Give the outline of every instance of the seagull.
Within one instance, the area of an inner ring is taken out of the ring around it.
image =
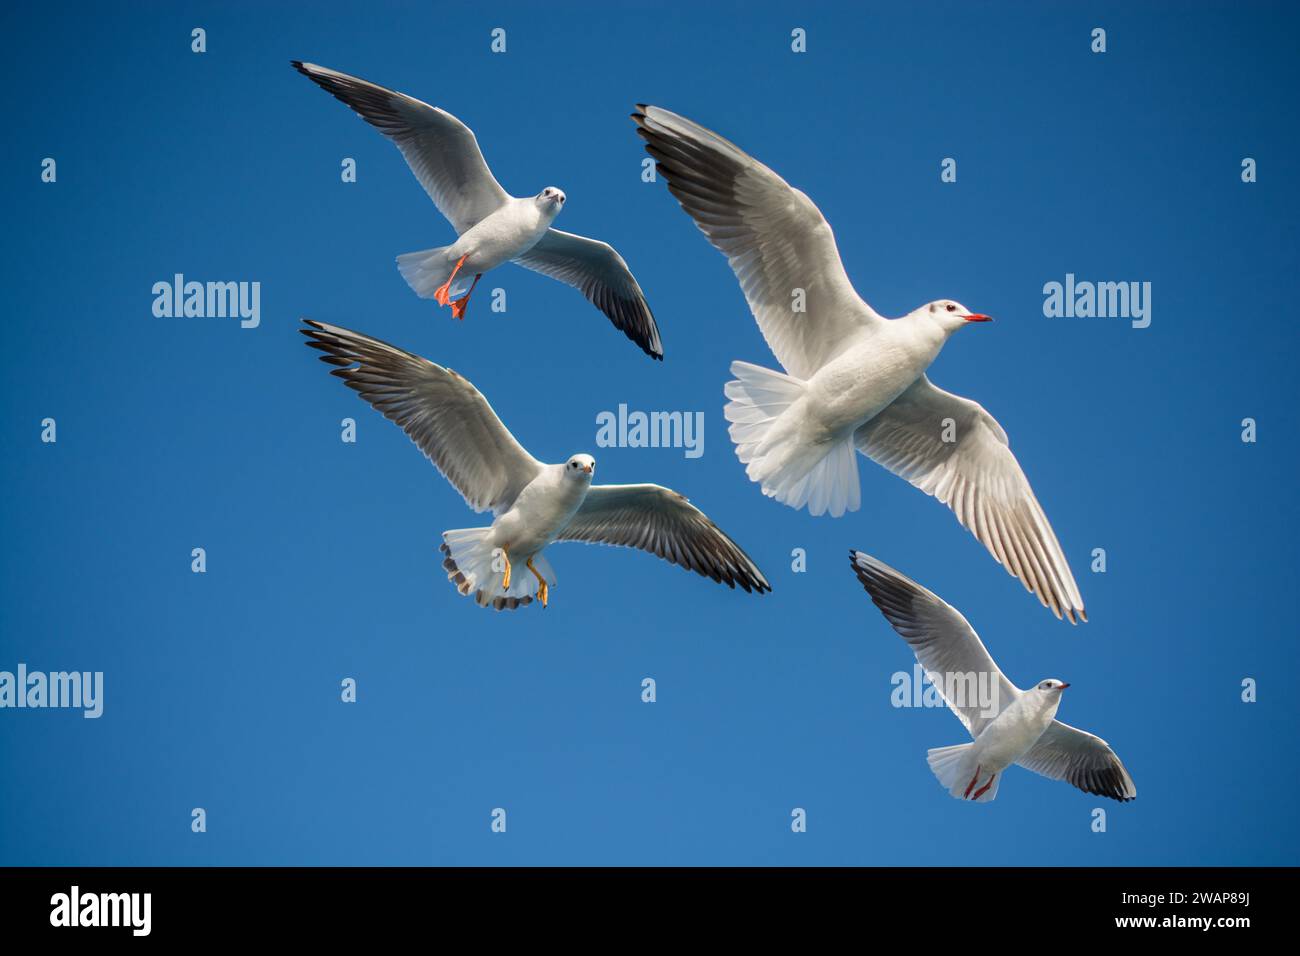
[[[956,609],[894,569],[860,551],[850,550],[850,564],[876,606],[910,647],[932,683],[972,737],[975,742],[931,749],[926,757],[933,773],[954,798],[980,802],[992,801],[996,796],[1002,772],[1014,763],[1052,779],[1065,781],[1085,792],[1124,802],[1136,798],[1136,788],[1126,769],[1105,740],[1055,719],[1063,691],[1071,685],[1056,679],[1045,679],[1026,691],[1015,687],[1000,670],[971,626]]]
[[[861,506],[855,449],[947,505],[997,560],[1060,619],[1087,620],[1082,598],[1061,548],[999,424],[980,404],[933,386],[925,372],[954,331],[991,319],[949,299],[936,300],[899,319],[887,320],[857,295],[840,259],[831,228],[811,199],[733,144],[696,123],[658,107],[641,105],[632,116],[669,189],[713,245],[726,255],[762,333],[786,374],[736,360],[725,388],[730,435],[750,479],[760,484],[764,494],[795,508],[838,517]]]
[[[452,114],[418,100],[351,75],[295,60],[293,67],[337,98],[392,140],[440,212],[454,227],[459,237],[452,245],[397,256],[398,270],[416,294],[452,308],[453,316],[462,319],[474,288],[483,274],[510,260],[576,288],[650,357],[662,360],[663,352],[657,325],[641,289],[621,256],[607,243],[550,228],[566,201],[565,192],[550,185],[534,196],[516,198],[506,193],[488,168],[473,132]]]
[[[496,415],[484,396],[460,374],[359,332],[305,319],[307,344],[323,352],[321,360],[335,367],[331,372],[406,433],[476,512],[491,510],[495,518],[489,527],[444,531],[441,548],[448,577],[462,595],[473,595],[480,606],[512,610],[531,603],[535,595],[545,608],[556,577],[542,551],[554,541],[580,541],[641,549],[727,586],[761,594],[772,589],[753,561],[715,524],[678,492],[654,484],[592,485],[596,461],[589,454],[575,454],[559,465],[540,462],[524,449]],[[530,575],[513,570],[521,562]]]

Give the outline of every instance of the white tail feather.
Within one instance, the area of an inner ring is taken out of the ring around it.
[[[537,591],[537,580],[523,560],[511,560],[511,583],[508,589],[503,587],[504,580],[505,556],[493,543],[491,527],[450,530],[443,533],[441,550],[446,557],[443,564],[449,579],[462,595],[472,595],[480,606],[497,609],[513,609],[531,604]],[[548,562],[539,555],[532,558],[533,564],[552,586],[556,581]]]
[[[800,442],[797,411],[787,418],[786,414],[805,395],[806,383],[792,376],[736,360],[730,370],[737,378],[727,383],[724,392],[730,400],[724,409],[738,458],[745,464],[748,477],[761,485],[763,493],[797,509],[806,506],[814,517],[829,511],[834,518],[860,507],[860,488],[854,442],[851,434],[822,453]]]
[[[455,268],[455,261],[450,255],[447,246],[398,255],[396,261],[401,275],[416,294],[422,298],[432,298],[436,290],[446,282]],[[449,295],[456,296],[469,290],[473,277],[462,270],[449,290]]]
[[[932,771],[940,782],[954,798],[980,802],[990,802],[997,796],[1001,773],[994,774],[985,772],[971,761],[972,743],[930,749],[927,753],[927,760]]]

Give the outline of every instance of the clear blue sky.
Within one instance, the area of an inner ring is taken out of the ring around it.
[[[3,194],[6,356],[0,429],[0,668],[104,670],[105,714],[0,710],[0,863],[133,864],[1231,864],[1299,862],[1296,815],[1295,398],[1297,195],[1293,8],[1280,4],[693,4],[682,14],[628,4],[304,4],[5,5]],[[863,459],[861,511],[834,521],[765,500],[734,457],[721,415],[730,360],[774,364],[730,272],[660,183],[640,182],[641,144],[627,115],[638,101],[663,105],[719,130],[807,192],[828,216],[857,289],[887,316],[948,296],[1000,320],[962,332],[931,370],[936,383],[979,400],[1002,422],[1073,564],[1092,623],[1058,624],[935,502]],[[560,579],[549,610],[492,615],[455,594],[440,568],[439,532],[479,522],[404,436],[328,375],[295,330],[302,315],[361,329],[462,371],[539,458],[596,452],[603,481],[655,481],[684,491],[747,548],[776,588],[763,599],[731,591],[642,554],[568,544],[548,553]],[[510,266],[489,278],[509,292],[504,316],[476,301],[463,325],[410,293],[392,264],[395,254],[447,243],[452,235],[388,142],[288,66],[295,57],[356,73],[447,108],[473,127],[500,182],[519,195],[558,184],[570,197],[559,226],[614,242],[644,285],[661,327],[667,361],[652,363],[569,288]],[[1122,806],[1013,769],[988,807],[950,800],[925,767],[925,749],[966,739],[948,711],[891,708],[890,675],[913,662],[848,570],[850,546],[900,567],[964,611],[1018,684],[1053,675],[1072,682],[1060,716],[1110,740],[1138,782],[1139,800]],[[153,317],[151,285],[179,271],[191,279],[261,281],[262,323]],[[1152,325],[1042,316],[1042,285],[1065,277],[1153,283]],[[596,414],[618,407],[706,412],[705,451],[594,448]],[[358,680],[359,703],[339,702],[339,680]],[[360,423],[355,446],[338,440],[343,416]],[[358,159],[359,182],[340,183],[342,157]],[[507,54],[489,53],[491,28],[507,29]],[[208,833],[190,833],[191,808],[207,809]],[[508,810],[508,833],[489,832],[492,808]],[[58,444],[40,443],[42,418],[57,419]],[[1240,182],[1242,157],[1258,160],[1258,183]],[[807,29],[808,53],[790,52],[791,28]],[[42,158],[57,159],[58,183],[40,183]],[[1089,52],[1094,26],[1108,30],[1108,52]],[[790,833],[793,807],[807,809],[808,833]],[[1259,681],[1259,703],[1239,701],[1245,677]],[[958,182],[939,182],[944,157],[958,159]],[[207,574],[190,573],[193,547],[208,551]],[[1087,570],[1095,547],[1107,549],[1107,574]],[[1094,806],[1109,812],[1107,833],[1089,831]],[[195,26],[207,29],[208,53],[189,52]],[[1259,420],[1259,442],[1239,440],[1246,416]],[[807,549],[807,573],[791,573],[791,549]],[[657,679],[658,702],[640,702],[645,676]]]

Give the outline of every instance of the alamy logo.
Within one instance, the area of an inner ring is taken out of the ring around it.
[[[153,284],[153,315],[160,318],[181,317],[215,318],[238,317],[242,328],[256,328],[260,323],[260,281],[210,281],[206,282],[186,281],[183,274],[176,273],[171,282],[159,281]]]
[[[148,936],[151,931],[151,893],[81,893],[78,885],[73,885],[68,893],[56,893],[51,898],[50,924],[55,927],[131,927],[134,936]]]
[[[597,432],[596,443],[598,447],[622,447],[683,448],[687,459],[702,457],[704,444],[704,412],[628,411],[627,404],[619,404],[617,413],[605,410],[596,415]]]
[[[1043,287],[1044,300],[1043,313],[1045,317],[1076,317],[1129,318],[1133,328],[1147,328],[1151,322],[1151,282],[1106,282],[1076,281],[1073,273],[1066,273],[1065,282],[1049,281]]]
[[[52,672],[28,671],[25,664],[19,662],[16,672],[0,671],[0,708],[62,708],[83,709],[83,718],[98,719],[103,713],[103,672]]]
[[[911,673],[899,671],[891,675],[891,705],[897,708],[918,707],[944,707],[948,701],[959,710],[974,709],[984,718],[996,717],[1000,712],[1000,685],[991,672],[954,672],[942,674],[925,672],[917,663]]]

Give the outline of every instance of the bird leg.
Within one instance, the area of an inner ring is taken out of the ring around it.
[[[469,291],[462,298],[451,303],[453,317],[457,319],[463,319],[469,300],[482,274],[478,273],[475,277]]]
[[[963,796],[964,799],[970,798],[971,791],[976,786],[982,767],[977,765],[977,769],[966,789]]]
[[[982,787],[975,791],[971,798],[973,800],[977,800],[990,788],[996,777],[996,774],[992,774],[987,782]]]
[[[506,590],[510,588],[512,568],[508,555],[508,547],[502,546],[501,550],[505,565],[503,575],[502,587]]]
[[[538,581],[538,596],[545,609],[548,605],[548,585],[546,581],[533,565],[531,556],[526,563],[527,568],[534,574]]]
[[[448,279],[444,284],[436,289],[434,293],[435,300],[441,305],[447,305],[450,300],[450,287],[461,267],[467,258],[467,254],[461,256]]]

